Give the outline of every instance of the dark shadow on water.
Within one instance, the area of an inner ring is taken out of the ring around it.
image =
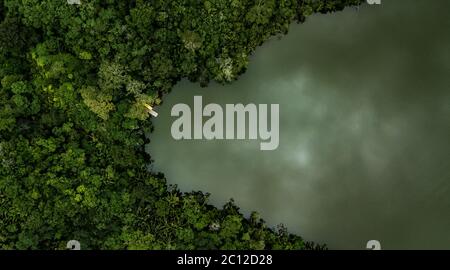
[[[164,172],[170,183],[177,184],[183,191],[200,190],[212,193],[211,202],[220,206],[232,197],[246,214],[256,209],[271,226],[281,222],[287,225],[288,229],[310,240],[328,243],[330,248],[347,249],[364,249],[367,240],[378,239],[385,249],[450,248],[450,84],[450,36],[449,1],[383,1],[380,7],[365,6],[357,13],[353,8],[337,14],[313,16],[303,25],[292,25],[289,34],[280,41],[273,39],[257,50],[252,57],[248,71],[232,84],[224,86],[212,84],[206,89],[182,80],[158,110],[160,116],[154,120],[155,127],[149,151],[155,160],[154,169]],[[169,133],[172,122],[169,111],[175,103],[187,103],[192,105],[195,94],[203,96],[204,103],[280,103],[280,146],[276,151],[259,151],[259,141],[174,141]]]

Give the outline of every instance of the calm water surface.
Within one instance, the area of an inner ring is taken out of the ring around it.
[[[246,215],[255,210],[261,213],[271,227],[283,222],[290,231],[302,235],[305,239],[326,243],[332,249],[364,249],[368,240],[378,239],[384,249],[450,248],[450,18],[450,0],[383,1],[381,6],[364,6],[358,10],[350,8],[338,14],[313,16],[303,25],[292,24],[288,35],[279,40],[275,38],[256,50],[252,57],[248,71],[235,82],[225,86],[213,84],[206,88],[184,81],[177,85],[158,110],[160,116],[154,119],[155,131],[150,137],[152,141],[148,150],[154,159],[153,170],[164,172],[170,184],[177,184],[182,191],[200,190],[212,193],[210,202],[220,207],[232,197]],[[193,105],[193,95],[203,95],[203,103],[233,103],[280,104],[280,145],[276,151],[259,151],[259,141],[240,140],[192,141],[176,141],[171,137],[170,128],[173,121],[169,113],[174,104],[185,103]]]

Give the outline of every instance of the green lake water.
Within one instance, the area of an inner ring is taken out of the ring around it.
[[[200,190],[211,193],[210,203],[220,207],[232,197],[247,216],[252,210],[258,211],[271,227],[284,223],[289,231],[300,235],[306,239],[327,244],[330,249],[364,249],[368,240],[375,239],[380,241],[383,249],[450,249],[450,1],[401,0],[383,0],[381,5],[365,5],[359,9],[349,8],[340,13],[312,16],[303,24],[292,24],[288,35],[268,41],[253,54],[247,72],[230,85],[210,84],[207,88],[185,81],[180,82],[156,109],[160,115],[153,119],[155,130],[150,136],[151,140],[148,150],[154,160],[151,170],[163,172],[171,185],[176,183],[182,191]],[[172,105],[179,103],[193,104],[193,95],[203,95],[203,103],[231,103],[280,104],[280,143],[278,149],[271,151],[259,151],[259,141],[243,140],[173,140],[170,131],[174,118],[169,115]]]

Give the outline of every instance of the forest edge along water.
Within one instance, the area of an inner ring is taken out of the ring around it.
[[[291,24],[288,35],[279,40],[273,39],[256,50],[252,57],[247,71],[235,82],[225,85],[211,83],[206,89],[185,80],[178,83],[159,108],[160,117],[153,119],[155,130],[150,136],[152,143],[148,150],[154,160],[152,170],[163,172],[170,182],[177,185],[182,191],[203,190],[211,193],[210,202],[219,207],[232,197],[247,216],[254,209],[273,227],[282,222],[291,231],[311,240],[326,244],[332,249],[365,249],[369,240],[379,240],[383,249],[414,249],[418,248],[445,249],[450,248],[450,194],[449,155],[450,53],[450,25],[447,12],[450,8],[449,1],[382,1],[381,5],[365,5],[358,9],[350,8],[335,14],[313,15],[302,25]],[[175,104],[182,103],[192,106],[194,96],[202,96],[204,103],[229,104],[280,104],[280,145],[273,151],[260,151],[255,140],[174,140],[170,133],[173,120],[169,111]]]

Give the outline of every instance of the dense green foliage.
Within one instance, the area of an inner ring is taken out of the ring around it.
[[[157,105],[162,97],[183,77],[206,86],[211,79],[224,83],[234,80],[245,71],[252,51],[271,36],[287,33],[289,25],[294,20],[301,21],[314,12],[328,12],[342,9],[346,6],[360,4],[360,0],[325,1],[267,0],[246,1],[240,0],[162,0],[148,1],[82,0],[82,5],[68,5],[65,0],[3,0],[0,6],[0,249],[64,249],[68,239],[78,239],[84,249],[299,249],[319,247],[289,233],[282,226],[276,230],[269,229],[256,213],[245,219],[231,200],[220,210],[207,203],[208,195],[200,192],[182,193],[175,187],[167,185],[163,175],[148,171],[147,166],[151,161],[144,149],[146,133],[151,131],[151,122],[144,104]]]

